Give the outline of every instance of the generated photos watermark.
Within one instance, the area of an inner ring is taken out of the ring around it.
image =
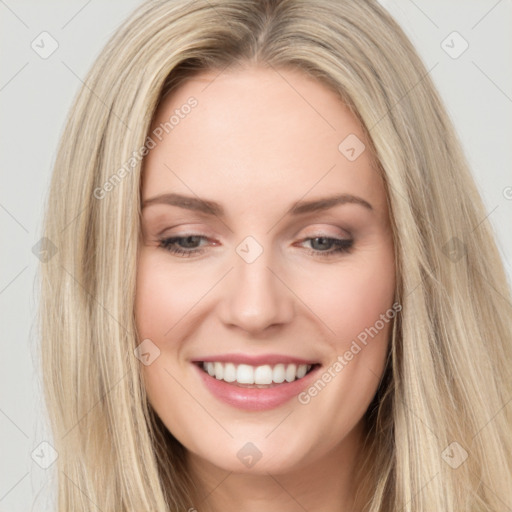
[[[100,200],[105,198],[107,194],[120,184],[123,179],[131,173],[138,163],[140,163],[143,159],[159,142],[163,140],[164,133],[168,134],[185,119],[198,104],[198,100],[193,96],[188,98],[186,102],[176,109],[166,122],[159,124],[146,139],[144,145],[140,147],[137,151],[133,151],[132,155],[127,160],[123,165],[104,182],[102,186],[94,189],[93,195],[96,199]]]
[[[350,348],[341,355],[338,355],[334,363],[327,367],[319,378],[306,390],[300,393],[297,398],[300,404],[306,405],[324,389],[354,358],[358,354],[367,346],[368,342],[376,336],[402,309],[402,304],[395,302],[390,309],[380,315],[379,319],[370,327],[363,329],[351,343]]]

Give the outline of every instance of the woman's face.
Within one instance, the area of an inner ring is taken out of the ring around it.
[[[359,122],[331,90],[300,72],[254,67],[217,73],[207,72],[191,79],[167,97],[159,110],[150,135],[157,145],[146,156],[143,181],[142,240],[138,262],[136,320],[141,345],[145,384],[151,405],[169,430],[186,448],[190,458],[203,465],[236,472],[283,473],[334,455],[340,459],[355,449],[362,431],[362,418],[375,393],[384,369],[392,323],[395,280],[394,255],[384,184],[371,165],[371,156]]]

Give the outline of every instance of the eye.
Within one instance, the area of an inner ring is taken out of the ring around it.
[[[348,253],[352,251],[354,239],[340,239],[331,237],[319,236],[307,238],[301,241],[300,244],[309,243],[311,248],[306,248],[308,253],[314,256],[327,257],[342,253]],[[178,236],[160,239],[159,247],[161,247],[173,254],[186,257],[202,254],[205,249],[201,243],[202,241],[208,243],[208,237],[201,235],[187,235],[185,236]]]
[[[198,245],[202,240],[207,241],[207,237],[199,235],[188,235],[186,236],[179,236],[162,239],[161,238],[159,246],[174,254],[181,255],[187,257],[198,254],[203,252],[203,248]]]
[[[310,242],[311,249],[307,251],[314,256],[327,257],[341,253],[348,253],[352,251],[354,240],[352,239],[341,239],[322,236],[312,237],[304,239],[302,243]]]

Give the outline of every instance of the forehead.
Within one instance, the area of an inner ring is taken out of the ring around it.
[[[164,125],[174,115],[173,128],[162,136],[145,160],[142,194],[146,197],[172,191],[220,199],[241,197],[246,204],[291,202],[307,194],[312,196],[335,192],[363,195],[370,201],[383,208],[385,202],[384,189],[380,177],[373,167],[368,142],[357,118],[331,89],[298,70],[253,67],[219,72],[206,71],[189,79],[163,101],[155,116],[152,130]],[[359,152],[364,144],[367,148],[352,162],[340,148],[340,143],[346,140]],[[190,97],[196,100],[194,108],[182,107],[190,103]]]

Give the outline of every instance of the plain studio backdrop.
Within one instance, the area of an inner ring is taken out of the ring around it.
[[[130,0],[102,2],[95,0],[28,1],[0,0],[1,65],[0,69],[1,155],[0,223],[2,230],[2,263],[0,267],[0,298],[2,345],[0,393],[0,511],[54,510],[51,488],[54,455],[46,426],[40,384],[33,352],[39,341],[34,325],[37,303],[35,282],[43,207],[58,143],[69,108],[90,66],[113,32],[140,1]],[[512,277],[512,70],[511,0],[450,0],[380,0],[403,27],[422,57],[455,125],[487,208],[488,217],[480,220],[493,225],[510,281]]]

